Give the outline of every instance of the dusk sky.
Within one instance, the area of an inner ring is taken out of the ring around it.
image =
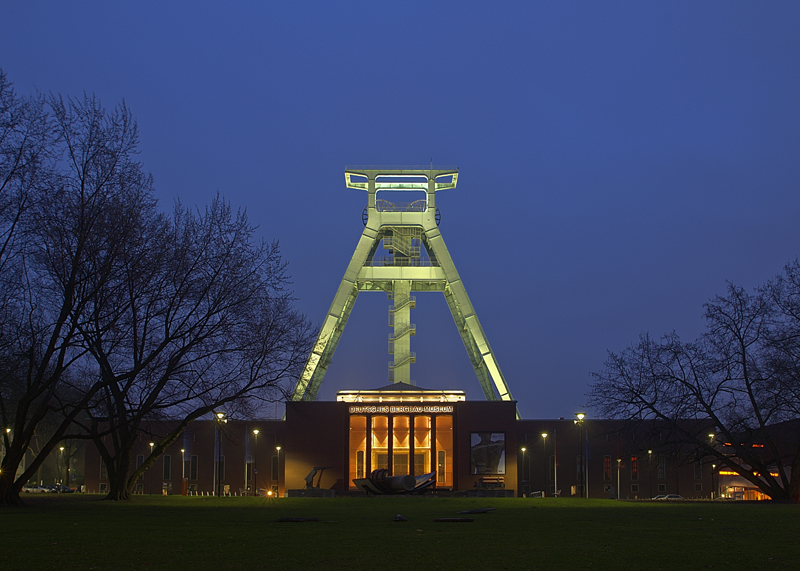
[[[444,238],[524,419],[570,417],[584,406],[591,372],[600,370],[609,350],[619,352],[645,332],[658,336],[674,330],[687,341],[703,332],[703,303],[725,290],[727,280],[750,289],[767,281],[798,255],[800,226],[800,2],[673,1],[665,2],[381,2],[134,2],[5,0],[0,8],[0,64],[18,93],[96,94],[109,109],[124,99],[139,122],[143,167],[153,173],[162,207],[168,211],[176,199],[202,208],[217,193],[246,211],[264,239],[279,239],[293,279],[298,308],[319,326],[324,318],[361,233],[366,193],[344,187],[345,165],[458,165],[458,188],[437,195]],[[379,387],[388,383],[388,303],[384,294],[361,293],[322,387],[321,399],[333,400],[336,390]],[[413,378],[421,388],[465,390],[469,399],[484,398],[442,294],[416,294]]]

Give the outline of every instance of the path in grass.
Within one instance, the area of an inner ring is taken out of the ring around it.
[[[27,496],[29,508],[0,510],[0,532],[3,536],[0,569],[319,569],[441,569],[694,569],[747,568],[800,569],[800,506],[732,503],[615,502],[607,500],[398,497],[318,499],[279,499],[139,496],[127,503],[104,502],[96,496]],[[435,523],[433,518],[456,517],[459,511],[493,506],[496,511],[474,515],[474,523]],[[317,517],[320,523],[278,523],[278,517]],[[393,522],[399,512],[409,521]]]

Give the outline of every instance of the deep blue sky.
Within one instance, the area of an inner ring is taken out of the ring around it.
[[[800,2],[520,2],[236,2],[134,2],[5,0],[0,8],[0,64],[19,92],[95,93],[110,108],[124,98],[139,121],[144,166],[154,174],[162,205],[168,209],[175,198],[201,206],[218,192],[247,211],[265,239],[278,238],[290,266],[299,308],[319,325],[325,314],[360,235],[366,194],[343,187],[345,164],[439,164],[460,166],[459,186],[436,199],[443,215],[440,228],[524,418],[571,416],[583,406],[591,371],[600,370],[608,350],[620,351],[647,330],[656,336],[672,330],[689,339],[702,332],[702,303],[725,289],[727,279],[750,289],[767,280],[798,255],[800,188]],[[418,294],[412,377],[424,388],[463,388],[471,399],[483,396],[441,294]],[[361,294],[320,394],[330,400],[338,389],[378,387],[387,383],[387,302],[384,295]]]

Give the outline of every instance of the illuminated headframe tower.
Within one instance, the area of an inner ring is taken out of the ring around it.
[[[410,349],[410,339],[417,330],[410,322],[410,313],[416,304],[413,292],[442,291],[444,295],[487,400],[513,400],[509,390],[438,228],[439,217],[436,205],[436,192],[457,187],[458,169],[419,169],[409,168],[347,167],[345,173],[346,187],[367,191],[368,204],[363,213],[364,230],[323,324],[319,335],[296,386],[292,400],[311,400],[315,398],[358,295],[360,291],[384,291],[393,302],[389,309],[389,325],[394,329],[389,338],[389,352],[395,359],[389,363],[389,378],[396,383],[413,384],[410,378],[410,365],[415,362],[415,354]],[[379,199],[381,191],[425,193],[425,198],[404,204]]]

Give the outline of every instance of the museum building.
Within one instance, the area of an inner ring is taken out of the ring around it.
[[[636,450],[626,438],[621,421],[560,419],[518,420],[514,401],[466,401],[463,391],[427,390],[396,382],[378,389],[339,391],[336,401],[288,401],[285,420],[238,420],[225,416],[192,422],[183,434],[134,485],[135,494],[243,495],[308,496],[363,495],[356,481],[368,477],[373,471],[384,469],[390,474],[418,476],[434,473],[429,493],[517,496],[551,496],[638,499],[671,492],[689,498],[709,498],[714,489],[711,463],[678,464],[656,450]],[[85,491],[102,493],[108,489],[107,473],[94,446],[87,446]],[[170,422],[152,422],[143,428],[134,451],[134,464],[140,466],[150,451],[150,443],[169,431]]]

